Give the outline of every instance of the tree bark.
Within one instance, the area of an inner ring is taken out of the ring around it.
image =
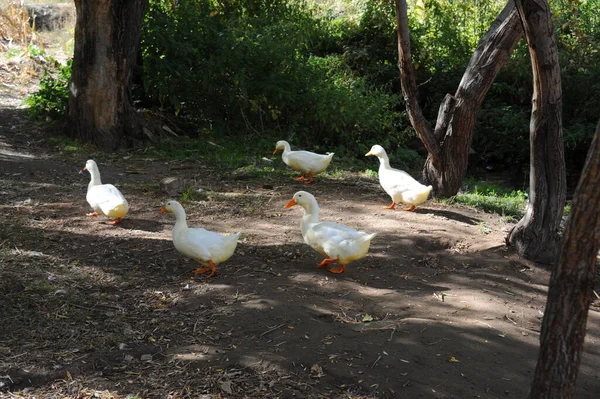
[[[400,73],[403,93],[408,114],[412,124],[429,153],[423,172],[423,178],[427,184],[432,184],[434,196],[448,197],[456,194],[460,188],[465,175],[468,163],[468,156],[472,140],[477,113],[498,72],[508,59],[523,33],[519,18],[513,0],[509,0],[506,6],[481,40],[467,67],[455,94],[448,94],[440,108],[434,132],[424,117],[418,102],[418,92],[410,52],[410,39],[409,35],[406,0],[395,0],[396,10]]]
[[[123,146],[130,146],[134,140],[142,138],[141,125],[132,106],[128,90],[136,60],[136,54],[140,44],[141,27],[148,0],[75,0],[76,12],[75,43],[67,120],[69,134],[83,141],[92,143],[106,150],[114,150]]]
[[[546,0],[517,0],[516,2],[527,40],[532,64],[534,90],[532,101],[532,110],[530,128],[530,179],[529,202],[524,216],[510,232],[507,240],[523,257],[536,261],[549,264],[553,263],[556,259],[560,242],[559,228],[563,213],[566,196],[566,175],[563,144],[561,82],[557,46],[549,7]]]
[[[576,379],[580,363],[586,329],[587,318],[596,276],[598,250],[600,246],[600,124],[599,121],[575,195],[572,206],[572,211],[567,227],[560,257],[551,277],[547,303],[541,331],[541,346],[530,395],[532,399],[570,398],[574,396]]]

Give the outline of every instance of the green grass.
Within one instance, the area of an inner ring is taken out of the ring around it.
[[[518,220],[523,216],[528,200],[528,193],[518,190],[513,190],[493,184],[466,179],[462,190],[455,196],[442,201],[446,203],[456,203],[469,205],[488,212],[496,213],[511,219]]]
[[[51,137],[47,139],[48,143],[55,147],[60,151],[72,155],[95,154],[100,151],[95,147],[90,144],[83,143],[76,140],[72,138],[64,136],[57,136],[55,137]]]

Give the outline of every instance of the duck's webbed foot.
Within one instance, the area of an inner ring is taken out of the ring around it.
[[[327,265],[331,263],[335,263],[339,260],[336,258],[337,259],[325,258],[321,263],[317,264],[317,268],[326,268]]]
[[[312,173],[309,173],[308,176],[309,180],[308,181],[304,181],[304,184],[310,184],[314,181],[313,178]]]
[[[207,278],[211,278],[216,272],[216,267],[212,261],[213,260],[210,260],[208,261],[209,267],[206,267],[198,268],[194,270],[193,271],[194,274],[203,274],[209,271],[211,271],[211,272],[207,277]]]
[[[341,264],[340,267],[336,268],[329,268],[328,271],[335,274],[339,274],[345,271],[345,265]]]
[[[381,208],[385,209],[395,209],[396,204],[395,202],[391,202],[393,203],[389,206],[385,206]]]

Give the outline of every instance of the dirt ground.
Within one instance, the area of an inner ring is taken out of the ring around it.
[[[63,154],[50,145],[42,128],[28,120],[19,103],[19,94],[4,91],[0,111],[0,299],[0,397],[35,398],[293,398],[522,398],[527,395],[535,365],[549,271],[520,259],[504,247],[504,237],[511,226],[500,217],[457,206],[447,206],[430,201],[413,212],[381,210],[390,201],[375,181],[361,176],[345,180],[320,178],[309,187],[276,175],[265,180],[239,180],[199,162],[164,161],[122,153],[108,160],[96,158],[104,181],[118,185],[131,204],[130,215],[118,226],[107,225],[107,219],[86,217],[89,208],[84,197],[89,177],[78,174],[88,156]],[[158,213],[167,198],[159,189],[159,180],[171,176],[188,178],[209,193],[204,200],[184,203],[190,224],[225,233],[244,232],[234,256],[219,267],[217,276],[207,281],[190,273],[197,265],[176,252],[170,238],[174,217]],[[303,242],[299,228],[301,208],[283,209],[283,205],[301,188],[317,196],[323,220],[335,221],[378,234],[367,257],[349,265],[345,273],[336,275],[314,267],[322,258]],[[600,309],[596,300],[590,312],[586,345],[578,380],[577,398],[596,398],[600,388]]]

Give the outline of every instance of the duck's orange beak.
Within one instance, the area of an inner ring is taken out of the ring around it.
[[[85,167],[81,170],[83,171],[87,171],[88,170],[87,167]]]
[[[372,156],[375,155],[370,152],[372,151],[370,151],[366,154],[364,155],[367,156]]]
[[[168,212],[166,208],[164,207],[162,207],[161,211],[160,209],[160,214]]]
[[[280,151],[276,148],[273,153],[273,155],[277,154],[278,151]]]
[[[284,207],[285,208],[287,208],[285,209],[290,208],[298,204],[297,203],[294,199],[290,200]]]

